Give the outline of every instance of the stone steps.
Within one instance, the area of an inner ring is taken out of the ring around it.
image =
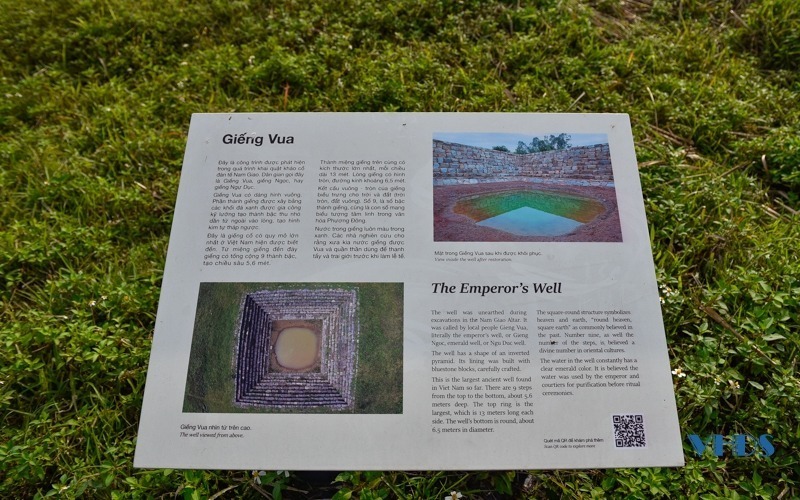
[[[305,406],[350,407],[353,403],[353,382],[357,367],[358,333],[357,290],[319,289],[315,290],[293,290],[261,291],[248,294],[243,298],[238,324],[235,358],[235,403],[244,406],[286,407]],[[270,370],[272,321],[293,320],[322,320],[320,363],[320,373],[299,373]]]

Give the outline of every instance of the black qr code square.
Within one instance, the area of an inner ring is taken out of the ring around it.
[[[643,415],[633,414],[612,415],[615,446],[619,448],[646,447],[646,439]]]

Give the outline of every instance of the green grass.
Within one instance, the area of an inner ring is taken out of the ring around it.
[[[243,295],[260,290],[312,289],[317,288],[357,289],[359,305],[359,339],[357,375],[355,381],[355,413],[402,413],[403,363],[403,283],[202,283],[200,289],[187,378],[183,412],[229,413],[250,411],[260,413],[265,410],[247,410],[234,406],[233,401],[235,392],[233,354],[235,349],[234,334]],[[330,410],[276,410],[270,412],[316,413]]]
[[[471,497],[707,496],[800,497],[800,434],[798,373],[800,197],[798,175],[800,0],[664,0],[410,1],[235,2],[0,1],[0,277],[0,497],[29,497],[46,495],[107,497],[206,496],[231,488],[227,495],[302,495],[291,489],[310,490],[301,478],[269,473],[258,486],[243,472],[133,470],[132,457],[162,273],[188,123],[191,112],[238,111],[380,111],[625,112],[631,115],[672,363],[688,375],[674,380],[683,434],[772,433],[777,453],[772,458],[696,457],[685,440],[687,467],[678,469],[440,473],[343,473],[335,484],[339,498],[441,497],[455,489]]]

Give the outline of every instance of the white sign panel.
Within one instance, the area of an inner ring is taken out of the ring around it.
[[[135,458],[137,467],[319,470],[584,468],[683,465],[683,455],[658,293],[628,115],[520,114],[199,114],[192,117],[160,299]]]

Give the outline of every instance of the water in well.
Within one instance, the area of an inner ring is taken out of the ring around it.
[[[318,336],[313,330],[303,327],[290,327],[284,329],[280,332],[274,345],[275,355],[278,364],[285,368],[292,370],[304,370],[313,367],[317,359],[319,348]]]
[[[551,237],[569,234],[583,225],[592,221],[605,210],[604,205],[596,200],[563,193],[533,190],[522,190],[491,193],[471,197],[458,201],[454,208],[454,212],[466,215],[474,220],[477,225],[487,227],[522,236],[540,236]]]
[[[561,236],[571,232],[584,224],[575,220],[528,207],[522,207],[476,223],[477,225],[489,227],[521,236]]]

